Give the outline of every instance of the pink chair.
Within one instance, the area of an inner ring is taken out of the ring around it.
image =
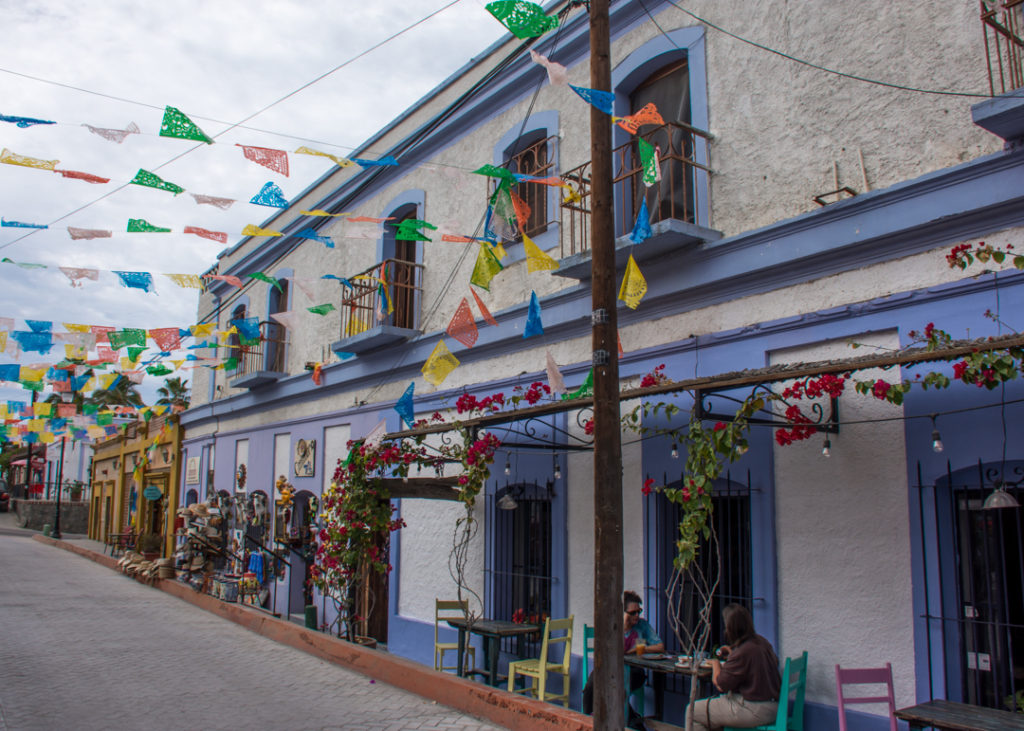
[[[889,710],[890,731],[897,731],[897,722],[895,716],[895,702],[891,666],[890,662],[883,668],[853,669],[843,669],[836,665],[836,679],[838,698],[839,726],[840,731],[847,731],[845,708],[847,704],[876,704],[887,703]],[[849,697],[844,694],[844,685],[862,685],[865,684],[884,684],[887,689],[887,696],[869,696]]]

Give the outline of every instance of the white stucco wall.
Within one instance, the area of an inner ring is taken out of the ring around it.
[[[835,705],[836,699],[834,667],[876,667],[892,662],[897,706],[913,705],[915,689],[908,492],[902,409],[868,396],[857,395],[849,383],[840,401],[841,433],[830,435],[832,457],[822,457],[823,438],[817,437],[785,447],[774,446],[776,524],[780,619],[779,657],[809,652],[807,700]],[[818,343],[771,353],[772,364],[850,357],[848,340]],[[897,332],[858,335],[855,341],[884,348],[898,348]],[[898,378],[898,374],[879,371],[858,372],[857,379]],[[893,417],[898,420],[856,424],[852,422]]]

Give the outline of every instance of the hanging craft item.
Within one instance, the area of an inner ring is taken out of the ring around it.
[[[47,160],[19,155],[5,148],[0,151],[0,163],[53,171],[60,160]]]
[[[132,134],[140,134],[140,129],[134,122],[130,122],[125,129],[98,128],[88,124],[81,125],[87,128],[93,133],[102,137],[105,139],[119,144],[123,142],[126,137]]]
[[[331,303],[324,303],[316,306],[308,307],[307,310],[314,314],[324,316],[331,312],[336,310],[336,307]]]
[[[530,238],[523,234],[524,252],[526,256],[528,273],[557,270],[560,266],[558,262],[545,252],[540,249]]]
[[[226,232],[218,232],[195,226],[184,226],[183,233],[188,234],[192,234],[211,240],[224,244],[227,244],[228,236]]]
[[[647,292],[647,284],[641,272],[632,255],[630,254],[624,275],[618,298],[624,302],[630,308],[635,310]]]
[[[224,210],[228,209],[236,201],[233,199],[218,197],[194,193],[190,193],[197,205],[201,205],[205,204],[214,206]]]
[[[289,178],[289,165],[287,152],[283,150],[253,146],[243,145],[236,143],[236,146],[241,147],[245,158],[258,164],[268,168]]]
[[[30,269],[46,269],[47,265],[37,263],[23,262],[17,262],[5,256],[0,262],[12,264],[20,268],[29,270]]]
[[[640,126],[651,124],[664,125],[665,121],[658,111],[654,103],[649,103],[635,113],[625,117],[613,117],[613,122],[617,124],[623,129],[632,134],[636,134]]]
[[[49,225],[41,224],[27,223],[15,221],[8,221],[0,218],[0,227],[11,227],[24,228],[43,229],[47,229]]]
[[[477,343],[479,333],[468,301],[464,296],[445,332],[469,349]]]
[[[69,267],[60,266],[60,271],[67,276],[72,287],[82,287],[80,280],[85,279],[93,281],[98,281],[98,270],[96,269]]]
[[[150,187],[171,192],[176,196],[186,190],[182,187],[164,180],[155,174],[140,168],[135,177],[128,183],[146,187]]]
[[[278,208],[287,208],[289,204],[285,198],[280,187],[271,181],[263,186],[258,194],[251,198],[249,202],[253,204]]]
[[[646,200],[646,195],[641,200],[640,208],[637,215],[636,221],[630,235],[630,240],[635,244],[639,244],[648,238],[653,234],[649,219],[649,215]]]
[[[492,280],[503,268],[490,247],[486,242],[480,245],[478,255],[470,281],[471,283],[485,290],[489,291],[489,285]]]
[[[160,129],[159,136],[199,141],[209,144],[213,144],[213,139],[208,136],[181,111],[171,106],[166,106]]]
[[[539,301],[535,291],[531,291],[531,295],[526,324],[524,328],[523,338],[528,338],[537,335],[543,335],[543,327],[541,317],[541,309]]]
[[[453,355],[446,345],[443,340],[439,340],[432,352],[425,362],[421,369],[425,379],[436,387],[442,383],[454,369],[460,365],[460,361]]]
[[[0,121],[6,122],[14,124],[20,128],[27,128],[36,125],[53,125],[57,123],[53,121],[44,120],[27,117],[11,116],[0,114]]]
[[[555,396],[565,393],[566,389],[563,377],[550,351],[546,351],[546,372],[548,381],[548,385],[551,390],[551,393]]]
[[[232,286],[240,288],[244,285],[238,277],[230,275],[212,275],[206,274],[201,277],[222,281]]]
[[[105,184],[110,182],[110,178],[108,178],[84,172],[70,170],[54,169],[54,172],[68,179],[75,179],[84,181],[93,184]]]
[[[396,403],[394,408],[406,425],[412,428],[415,420],[414,401],[414,392],[415,382],[411,382],[406,390]]]
[[[562,400],[570,400],[587,397],[593,395],[593,385],[594,371],[591,367],[584,381],[579,388],[572,392],[568,393],[562,395]]]
[[[127,227],[127,232],[167,233],[171,232],[171,228],[166,228],[153,225],[143,219],[131,219],[130,217]]]
[[[472,294],[484,320],[489,324],[493,326],[498,326],[497,322],[479,296],[471,286],[470,288],[471,294]]]
[[[581,98],[601,111],[612,117],[615,97],[613,93],[608,91],[598,90],[570,85],[570,88],[578,94]]]
[[[507,28],[515,37],[522,39],[538,37],[558,27],[560,21],[557,15],[551,16],[546,15],[541,5],[523,0],[498,0],[485,5],[486,10]]]
[[[658,182],[660,175],[659,167],[655,149],[652,145],[642,138],[638,138],[637,141],[643,174],[642,179],[645,186],[649,187]]]
[[[118,276],[123,286],[130,288],[140,289],[146,292],[154,292],[155,290],[153,279],[151,273],[145,272],[113,271],[114,274]]]
[[[238,318],[229,320],[229,324],[237,328],[240,342],[242,346],[250,346],[258,344],[260,340],[260,326],[258,317],[250,317],[246,318]]]
[[[175,284],[180,287],[187,288],[202,289],[202,283],[200,277],[194,274],[168,273],[163,275],[167,277]]]
[[[395,240],[420,241],[432,241],[419,229],[424,228],[435,231],[437,227],[425,221],[417,219],[406,219],[396,224],[391,224],[396,226]]]
[[[170,351],[177,350],[181,345],[179,329],[174,327],[165,328],[151,329],[148,331],[149,337],[153,339],[158,348],[162,351]]]
[[[388,156],[373,160],[353,158],[351,161],[365,168],[371,167],[394,166],[398,166],[397,160],[392,156]]]
[[[123,329],[123,330],[107,332],[107,336],[112,349],[119,350],[124,347],[134,345],[141,346],[145,346],[146,342],[146,331],[142,329]]]
[[[274,231],[267,229],[263,229],[252,224],[248,224],[243,228],[242,233],[243,236],[259,237],[260,236],[273,237],[279,237],[284,235],[280,232]]]
[[[503,188],[508,191],[516,182],[514,174],[505,168],[494,166],[496,165],[487,164],[473,171],[473,174],[481,175],[498,179],[498,188]]]
[[[562,64],[551,61],[546,57],[531,49],[530,52],[531,60],[546,69],[549,83],[554,86],[568,86],[568,80],[567,69]]]
[[[112,231],[108,230],[92,229],[88,229],[68,226],[67,229],[72,240],[84,239],[89,240],[99,238],[108,238],[112,237]]]
[[[334,163],[343,168],[355,165],[353,161],[343,157],[315,150],[304,146],[301,146],[295,150],[295,153],[308,155],[324,157],[332,160]]]
[[[322,242],[327,248],[335,248],[335,244],[331,238],[327,236],[320,236],[311,226],[303,229],[294,235],[296,238],[300,238]]]
[[[280,292],[283,293],[282,287],[278,279],[265,274],[262,272],[256,272],[246,275],[252,279],[262,281],[269,284],[275,288]]]

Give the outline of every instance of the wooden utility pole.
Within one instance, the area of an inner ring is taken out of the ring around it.
[[[623,630],[621,593],[623,585],[622,481],[616,301],[616,280],[611,139],[611,119],[603,112],[591,106],[592,332],[595,439],[594,444],[595,567],[594,575],[595,667],[592,681],[594,693],[594,729],[613,730],[624,728]],[[591,89],[611,91],[609,0],[590,0]]]

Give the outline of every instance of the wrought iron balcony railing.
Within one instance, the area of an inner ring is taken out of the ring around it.
[[[991,95],[1001,94],[1024,86],[1024,0],[980,0],[981,17],[983,28]]]
[[[388,259],[344,281],[341,303],[341,336],[343,340],[360,334],[380,325],[412,330],[417,329],[421,304],[423,265],[413,262],[397,259]]]
[[[613,181],[615,186],[616,238],[629,233],[633,228],[642,200],[646,199],[651,224],[671,218],[697,224],[696,212],[704,206],[700,196],[705,195],[705,186],[699,185],[698,176],[712,172],[707,162],[710,134],[683,123],[669,123],[640,135],[658,150],[660,180],[648,188],[643,181],[643,170],[636,143],[631,141],[613,150]],[[591,181],[592,169],[590,161],[561,175],[562,180],[572,188],[563,199],[561,222],[561,258],[589,251],[590,243]]]
[[[262,321],[260,325],[260,340],[258,344],[247,346],[233,344],[229,346],[229,353],[233,352],[238,360],[234,376],[242,376],[264,371],[282,373],[286,372],[285,362],[286,338],[286,328],[280,324],[272,321]]]

